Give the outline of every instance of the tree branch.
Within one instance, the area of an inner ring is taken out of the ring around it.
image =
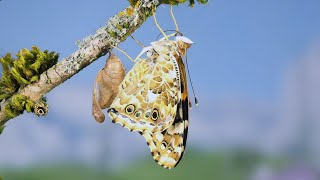
[[[0,128],[3,127],[6,122],[12,118],[8,116],[4,113],[4,107],[11,102],[14,95],[23,95],[35,102],[39,101],[42,97],[54,88],[73,76],[100,57],[106,54],[111,47],[111,46],[116,46],[123,41],[144,23],[148,17],[152,15],[152,8],[157,7],[160,3],[156,0],[139,0],[134,7],[130,6],[111,18],[106,23],[106,25],[98,29],[95,34],[86,38],[78,43],[79,49],[43,73],[42,73],[38,82],[29,85],[21,89],[12,96],[1,103],[0,120]]]

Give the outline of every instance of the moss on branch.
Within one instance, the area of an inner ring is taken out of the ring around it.
[[[0,106],[0,135],[3,130],[5,123],[9,120],[23,113],[23,111],[32,112],[39,116],[48,114],[48,106],[45,100],[44,96],[54,88],[73,76],[100,57],[106,54],[112,46],[116,46],[141,26],[145,22],[147,18],[151,16],[154,9],[161,4],[170,4],[175,5],[187,2],[187,0],[129,0],[131,5],[107,21],[105,25],[98,29],[95,34],[87,37],[82,40],[77,42],[79,49],[57,63],[58,55],[53,52],[41,51],[37,47],[33,47],[32,50],[22,49],[17,55],[16,60],[9,54],[1,58],[0,61],[3,67],[3,73],[0,82]],[[189,0],[190,6],[194,6],[194,0]],[[208,0],[196,0],[200,3],[206,3]]]
[[[40,75],[57,63],[59,55],[54,52],[49,52],[48,50],[42,51],[37,47],[33,46],[31,50],[26,49],[22,49],[16,54],[16,58],[13,58],[10,53],[7,54],[0,59],[3,71],[0,80],[0,101],[7,101],[7,103],[3,106],[1,110],[7,118],[12,118],[16,117],[21,114],[25,111],[34,113],[39,116],[46,113],[39,114],[39,110],[37,108],[39,103],[44,104],[43,107],[48,107],[45,101],[41,99],[40,102],[36,102],[25,95],[20,94],[16,94],[19,89],[23,88],[28,85],[39,81]],[[0,122],[0,134],[5,127],[3,122]]]
[[[3,70],[2,75],[0,81],[0,101],[11,96],[15,93],[21,88],[38,81],[41,74],[57,63],[59,55],[54,52],[49,52],[48,50],[42,51],[37,47],[33,46],[31,50],[26,49],[22,49],[16,54],[16,58],[13,58],[10,53],[7,54],[1,58],[0,57],[0,62],[2,66]]]
[[[154,2],[155,1],[160,3],[161,4],[166,4],[175,5],[182,4],[188,1],[189,2],[189,6],[193,7],[195,3],[195,0],[150,0],[150,2]],[[135,6],[139,0],[128,0],[131,6]],[[200,4],[205,4],[209,1],[207,0],[198,0],[196,1]]]

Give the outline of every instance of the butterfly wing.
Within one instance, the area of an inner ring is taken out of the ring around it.
[[[186,143],[188,130],[188,126],[189,100],[187,86],[187,81],[185,68],[183,63],[181,57],[177,58],[180,74],[181,83],[180,88],[180,96],[181,98],[179,102],[177,107],[176,114],[173,124],[165,130],[161,132],[153,133],[143,132],[142,134],[145,138],[150,149],[153,157],[158,164],[164,167],[169,169],[177,166],[183,155],[186,147]]]
[[[180,81],[177,74],[178,68],[168,55],[157,55],[138,61],[132,69],[128,73],[122,82],[119,87],[119,93],[111,105],[108,112],[113,122],[118,123],[132,131],[147,132],[151,133],[156,132],[160,132],[169,127],[173,123],[179,99],[180,99],[179,86]]]

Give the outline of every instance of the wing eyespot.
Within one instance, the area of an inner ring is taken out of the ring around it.
[[[159,115],[159,113],[157,109],[154,109],[152,113],[151,119],[155,121],[158,119]]]
[[[145,118],[149,119],[147,118],[149,118],[151,114],[150,110],[148,110],[145,114]]]
[[[139,111],[138,111],[135,113],[135,117],[138,118],[141,116],[142,112],[140,109]]]
[[[130,104],[126,106],[125,111],[127,114],[132,114],[135,110],[135,106],[132,104]]]

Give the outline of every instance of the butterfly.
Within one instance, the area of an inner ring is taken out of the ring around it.
[[[102,109],[108,108],[111,104],[116,96],[118,92],[118,87],[124,78],[125,74],[125,69],[121,61],[114,53],[110,51],[109,53],[109,57],[107,58],[105,67],[101,70],[99,72],[94,83],[93,91],[92,104],[92,114],[96,121],[100,123],[101,123],[105,120],[105,116],[102,111]]]
[[[175,40],[168,40],[164,39],[151,43],[151,47],[144,48],[148,58],[143,58],[139,59],[125,77],[119,87],[118,93],[110,107],[108,113],[114,123],[118,123],[131,131],[137,131],[145,138],[150,149],[153,157],[158,164],[169,169],[175,167],[181,159],[185,150],[189,123],[189,101],[188,90],[185,66],[181,57],[186,56],[186,52],[193,42],[188,38],[181,36],[177,36]]]

